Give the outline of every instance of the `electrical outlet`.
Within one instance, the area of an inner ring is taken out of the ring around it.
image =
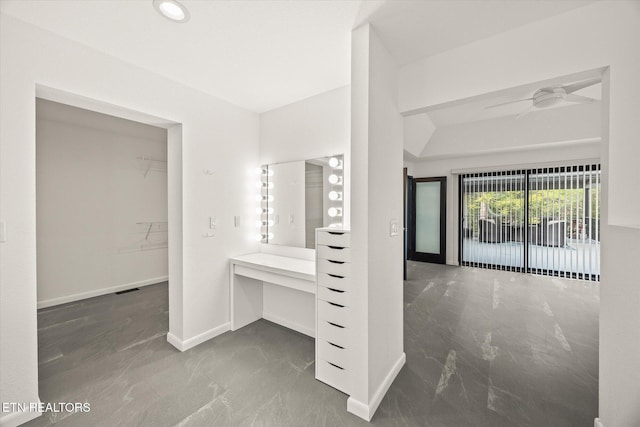
[[[237,215],[235,216],[234,217],[234,226],[237,228],[241,226],[241,217]]]
[[[215,229],[216,227],[216,218],[215,216],[211,216],[210,219],[210,226],[209,224],[210,229]]]

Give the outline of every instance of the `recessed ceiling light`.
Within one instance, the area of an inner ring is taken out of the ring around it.
[[[175,0],[153,0],[153,4],[155,8],[160,14],[174,22],[179,22],[183,23],[188,21],[190,17],[189,13],[185,6],[179,3]]]

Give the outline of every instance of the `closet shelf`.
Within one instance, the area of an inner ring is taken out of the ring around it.
[[[139,160],[144,177],[151,171],[163,172],[167,172],[167,160],[156,159],[152,157],[142,155],[135,158]]]

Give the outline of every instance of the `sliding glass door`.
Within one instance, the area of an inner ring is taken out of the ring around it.
[[[525,184],[526,175],[524,171],[506,171],[504,172],[466,175],[461,179],[462,185],[461,217],[462,221],[461,232],[464,243],[462,247],[462,261],[467,265],[508,270],[521,271],[524,267]]]
[[[547,168],[460,175],[460,260],[462,265],[526,272],[599,281],[600,253],[599,235],[600,187],[600,165],[583,165],[581,166]]]

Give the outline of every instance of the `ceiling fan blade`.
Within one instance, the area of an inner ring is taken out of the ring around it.
[[[597,101],[596,99],[583,96],[574,94],[567,94],[566,98],[564,99],[567,101],[579,103],[592,103]]]
[[[488,109],[497,107],[510,104],[525,101],[529,101],[534,99],[532,98],[528,98],[526,99],[521,99],[507,102],[493,105],[485,107],[485,109]]]
[[[597,78],[591,79],[576,83],[568,85],[562,86],[562,87],[568,95],[569,94],[579,90],[596,84],[601,82],[601,78],[599,77]]]
[[[530,113],[535,107],[532,105],[530,106],[519,114],[516,118],[516,120],[518,120]]]

